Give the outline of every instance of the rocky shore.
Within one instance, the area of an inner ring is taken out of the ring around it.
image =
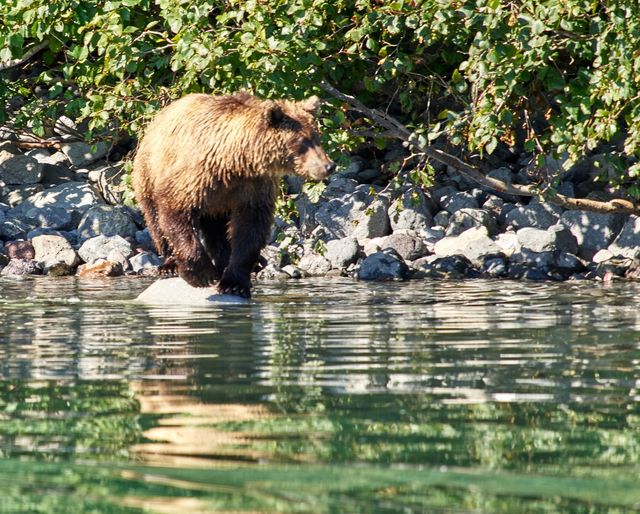
[[[568,210],[532,199],[502,195],[472,183],[447,168],[439,169],[434,186],[425,192],[403,180],[390,181],[384,172],[402,151],[396,148],[376,160],[353,156],[348,167],[340,168],[328,181],[320,197],[315,202],[302,192],[302,182],[297,176],[285,179],[296,209],[287,220],[277,216],[271,243],[263,252],[264,268],[257,273],[257,280],[284,280],[310,276],[350,276],[360,280],[387,280],[435,278],[490,277],[543,280],[636,278],[640,273],[636,258],[640,245],[640,219],[635,216]],[[119,204],[123,194],[118,185],[123,175],[123,162],[105,144],[92,147],[76,140],[61,145],[59,149],[23,149],[8,140],[0,144],[0,275],[46,274],[55,276],[76,274],[85,277],[156,274],[162,261],[156,253],[139,211]],[[590,177],[596,156],[565,176],[561,185],[563,193],[572,197]],[[527,183],[526,165],[511,164],[493,169],[489,174],[507,183]]]

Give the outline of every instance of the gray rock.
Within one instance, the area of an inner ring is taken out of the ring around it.
[[[501,249],[489,236],[486,228],[482,227],[474,228],[469,229],[457,236],[446,237],[436,243],[434,247],[434,253],[439,257],[445,257],[455,255],[460,255],[464,256],[477,266],[480,266],[482,257],[501,253]]]
[[[282,266],[282,271],[287,274],[290,278],[297,279],[303,278],[303,274],[301,270],[295,266],[294,266],[290,264],[283,267]]]
[[[23,202],[9,211],[13,216],[21,216],[32,208],[57,207],[64,209],[70,213],[74,224],[78,223],[83,215],[91,206],[103,203],[98,194],[93,187],[85,183],[79,182],[69,182],[42,191],[28,198]]]
[[[167,305],[204,305],[227,304],[248,304],[250,300],[234,295],[220,295],[214,287],[196,288],[186,283],[183,279],[178,277],[159,280],[154,283],[137,297],[136,301],[148,304]]]
[[[439,241],[445,237],[445,231],[442,227],[438,226],[434,226],[430,228],[425,228],[419,231],[418,234],[422,239],[426,247],[429,252],[433,252],[435,244]]]
[[[410,189],[403,192],[401,196],[392,203],[388,210],[388,216],[390,220],[391,229],[394,231],[399,230],[412,230],[417,231],[431,226],[433,222],[425,194],[421,191],[417,189]]]
[[[535,252],[549,252],[562,251],[574,254],[578,251],[578,246],[575,237],[564,225],[557,224],[545,230],[529,227],[523,228],[517,231],[518,242],[522,248]]]
[[[303,271],[309,276],[324,276],[331,268],[331,264],[329,260],[323,256],[311,253],[310,253],[303,256],[298,263],[298,268]]]
[[[132,250],[130,243],[120,236],[116,235],[111,237],[100,235],[86,240],[77,251],[83,261],[89,263],[98,259],[106,259],[109,254],[112,250],[118,250],[127,257],[131,256]]]
[[[559,215],[547,204],[535,203],[528,204],[530,205],[515,207],[505,214],[505,224],[516,229],[527,227],[534,227],[540,229],[545,229],[558,223],[559,219]]]
[[[32,243],[35,250],[35,260],[44,267],[45,271],[56,264],[61,262],[71,267],[73,267],[79,264],[79,256],[64,237],[53,235],[42,235],[33,238]]]
[[[517,234],[514,232],[506,232],[497,235],[494,240],[496,244],[500,247],[502,252],[507,256],[509,256],[520,249],[520,245]]]
[[[622,229],[614,241],[609,245],[608,249],[614,256],[621,256],[629,258],[635,258],[640,250],[640,217],[635,215],[630,215]]]
[[[420,278],[463,278],[473,274],[473,264],[466,257],[459,255],[455,255],[444,257],[439,257],[432,255],[418,260],[416,263],[418,270],[417,276]]]
[[[287,194],[296,195],[302,193],[303,187],[305,181],[304,177],[299,176],[295,175],[286,175],[285,180],[286,190]]]
[[[49,228],[57,230],[64,230],[72,228],[73,221],[70,213],[61,207],[53,206],[46,206],[42,208],[32,208],[26,211],[24,218],[32,225],[44,228]]]
[[[354,238],[349,237],[336,240],[331,240],[326,243],[326,248],[325,257],[330,261],[332,268],[340,269],[345,268],[356,261],[359,253],[359,247],[357,242]]]
[[[349,164],[346,168],[340,168],[336,174],[345,178],[353,179],[357,179],[357,175],[363,168],[364,162],[358,157],[352,157],[352,158]]]
[[[4,150],[0,152],[0,180],[6,184],[11,185],[21,185],[38,183],[42,178],[42,173],[43,165],[33,158],[26,155],[16,155]]]
[[[325,189],[322,195],[326,198],[339,197],[353,193],[358,185],[358,181],[338,175],[334,175],[330,180]]]
[[[5,211],[1,210],[0,211],[0,224],[1,226],[4,222],[6,218]]]
[[[131,270],[131,265],[129,261],[125,255],[118,249],[112,249],[107,256],[107,260],[113,263],[118,263],[124,272]]]
[[[134,238],[137,231],[137,227],[129,215],[127,210],[119,206],[97,205],[87,209],[78,226],[78,233],[82,239],[88,239],[101,234],[107,236],[119,235],[125,238]]]
[[[585,266],[584,262],[575,255],[570,253],[564,252],[560,252],[556,254],[555,259],[554,265],[558,268],[570,269],[577,272],[582,270]]]
[[[108,203],[116,205],[121,202],[122,196],[122,191],[119,185],[119,181],[123,174],[123,163],[118,163],[114,164],[110,164],[93,167],[88,171],[87,176],[88,181],[99,191]],[[76,171],[80,174],[80,169]]]
[[[320,205],[315,215],[315,219],[326,231],[330,239],[341,239],[346,237],[363,238],[380,237],[389,234],[390,226],[385,199],[381,198],[374,200],[369,206],[365,202],[352,197],[339,199],[333,199]]]
[[[295,201],[296,209],[298,213],[299,227],[302,233],[308,235],[318,226],[318,222],[316,220],[316,213],[320,207],[320,203],[312,203],[306,195],[298,195]]]
[[[444,210],[439,212],[433,217],[433,220],[434,224],[440,226],[444,228],[447,228],[449,223],[450,215],[447,211]]]
[[[23,220],[18,218],[7,218],[0,226],[0,238],[6,240],[25,239],[28,232],[34,228],[34,227]]]
[[[424,256],[428,253],[427,245],[418,237],[409,233],[394,233],[385,237],[384,237],[380,243],[381,250],[392,249],[404,260],[412,261]]]
[[[361,183],[369,184],[381,178],[382,174],[380,170],[376,169],[370,169],[366,169],[358,172],[357,176],[357,180]]]
[[[455,236],[460,234],[470,228],[475,227],[485,227],[489,235],[495,235],[498,231],[498,225],[493,216],[487,211],[483,209],[478,209],[462,208],[451,215],[446,232],[446,236]]]
[[[99,142],[93,146],[83,142],[70,142],[62,145],[61,150],[67,157],[73,167],[78,168],[88,165],[100,159],[106,155],[109,149],[109,145],[104,142]]]
[[[572,210],[564,212],[561,218],[561,223],[567,227],[576,238],[579,248],[578,256],[589,259],[600,249],[607,248],[618,235],[625,222],[625,216],[616,214],[604,214],[585,211]]]
[[[536,252],[522,247],[519,251],[513,253],[510,258],[510,262],[534,266],[541,268],[549,268],[555,264],[555,252],[551,251]]]
[[[25,185],[17,185],[3,188],[0,194],[0,198],[4,202],[8,203],[11,207],[17,206],[33,195],[38,193],[44,190],[44,186],[41,184],[29,184]]]
[[[155,248],[148,228],[143,228],[145,229],[136,231],[134,238],[135,242],[142,247],[149,250],[153,250],[157,252]]]
[[[8,264],[4,267],[0,273],[0,275],[7,276],[36,275],[42,274],[42,271],[35,260],[23,259],[11,259]]]
[[[482,204],[482,208],[486,210],[491,213],[495,218],[499,217],[506,202],[502,198],[492,195],[490,195],[488,199]]]
[[[375,253],[365,258],[361,263],[357,273],[357,278],[361,280],[381,281],[406,279],[409,273],[409,268],[399,255],[393,249],[388,249],[383,251]]]
[[[275,281],[282,281],[287,280],[291,277],[274,263],[270,263],[259,272],[256,277],[258,280]]]
[[[456,192],[439,200],[441,205],[448,213],[453,214],[461,209],[477,209],[479,206],[477,199],[467,192]]]
[[[75,181],[76,179],[75,173],[66,167],[49,164],[43,164],[43,174],[41,183],[47,186],[55,186],[61,184]]]
[[[162,265],[162,260],[158,256],[153,253],[149,252],[142,252],[135,255],[129,259],[130,266],[135,273],[140,273],[145,270],[156,269]]]
[[[491,277],[495,278],[504,277],[508,275],[508,265],[507,261],[505,257],[500,255],[489,255],[491,256],[486,256],[483,260],[481,268],[482,272]]]
[[[51,154],[47,151],[35,150],[26,153],[36,159],[39,162],[45,165],[67,168],[69,164],[69,161],[67,157],[63,152],[59,151]]]

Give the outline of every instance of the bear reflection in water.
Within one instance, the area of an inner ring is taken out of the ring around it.
[[[220,293],[250,297],[250,275],[269,239],[280,178],[286,174],[296,174],[312,180],[322,180],[336,169],[322,148],[315,117],[320,101],[316,96],[299,102],[284,100],[261,100],[247,93],[238,93],[230,96],[191,94],[162,109],[150,124],[138,148],[134,162],[133,181],[136,196],[157,249],[165,258],[164,272],[176,272],[193,287],[206,287],[216,283]]]

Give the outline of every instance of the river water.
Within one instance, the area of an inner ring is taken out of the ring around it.
[[[556,513],[640,512],[640,283],[552,283],[470,280],[370,284],[345,279],[259,284],[250,303],[199,308],[142,306],[132,300],[152,281],[145,279],[90,280],[41,278],[0,281],[0,513],[246,513],[301,512],[326,513]]]

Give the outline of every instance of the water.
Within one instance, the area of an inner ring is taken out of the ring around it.
[[[244,513],[303,512],[326,513],[461,513],[472,512],[609,513],[640,512],[640,343],[639,284],[546,284],[500,281],[417,281],[388,284],[357,283],[350,280],[306,281],[259,285],[250,304],[193,308],[145,307],[132,301],[151,281],[139,279],[83,280],[42,278],[0,281],[0,512],[5,513]]]

